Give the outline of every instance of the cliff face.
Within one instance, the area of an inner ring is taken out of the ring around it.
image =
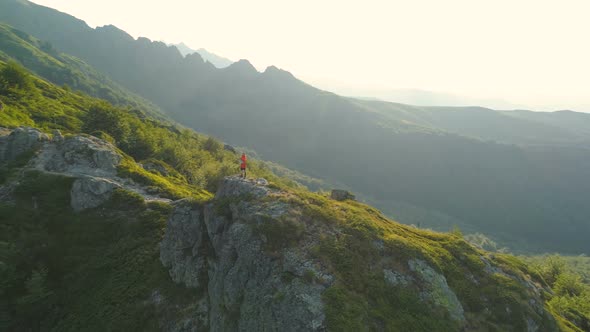
[[[301,240],[300,245],[292,246],[287,243],[278,244],[280,248],[274,248],[262,229],[274,223],[283,223],[292,213],[289,205],[277,199],[281,193],[250,181],[237,178],[226,178],[214,201],[203,206],[186,201],[175,202],[172,215],[168,222],[166,234],[161,244],[160,255],[162,263],[169,269],[172,279],[189,287],[204,289],[209,311],[208,321],[204,323],[213,331],[256,331],[265,330],[288,331],[312,331],[325,329],[325,315],[321,295],[334,279],[322,266],[311,257],[308,249],[318,242],[311,236]],[[312,273],[323,282],[315,282],[306,276]]]
[[[174,281],[199,290],[208,313],[198,325],[213,331],[311,331],[334,330],[389,330],[400,328],[419,331],[441,328],[448,330],[485,330],[495,328],[516,331],[550,331],[559,329],[551,315],[545,310],[541,296],[541,287],[526,274],[513,268],[505,261],[478,251],[457,238],[427,233],[396,224],[377,215],[383,225],[370,225],[368,220],[364,227],[377,229],[373,231],[353,234],[362,239],[351,239],[351,225],[338,219],[343,215],[362,223],[357,214],[358,203],[327,201],[321,204],[336,205],[337,214],[325,216],[308,207],[315,205],[296,194],[238,178],[225,178],[212,202],[202,205],[183,200],[175,202],[160,249],[160,259]],[[399,247],[401,243],[408,247],[412,238],[425,241],[415,250]],[[433,242],[441,244],[439,251],[428,252]],[[185,325],[170,330],[197,330]],[[457,248],[448,247],[448,242],[456,242]],[[453,270],[443,265],[447,259]],[[369,213],[377,213],[370,208],[364,207]]]

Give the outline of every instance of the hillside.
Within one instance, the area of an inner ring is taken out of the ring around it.
[[[253,148],[263,157],[330,183],[344,183],[361,197],[401,222],[442,230],[458,226],[466,232],[483,232],[514,251],[589,253],[587,239],[590,235],[590,209],[584,198],[590,187],[590,155],[588,151],[588,115],[571,112],[559,112],[540,115],[523,112],[510,113],[478,108],[431,108],[345,98],[311,87],[285,71],[271,66],[260,74],[247,60],[239,61],[223,69],[217,69],[197,55],[183,57],[176,48],[142,38],[136,40],[116,27],[108,26],[92,29],[83,22],[68,15],[24,1],[5,0],[0,7],[0,20],[50,42],[58,49],[82,59],[123,86],[156,103],[170,116],[183,124],[202,132],[220,137],[234,145]]]
[[[5,24],[0,24],[0,60],[5,62],[11,59],[16,60],[40,76],[58,85],[65,86],[72,89],[82,91],[92,96],[103,99],[118,105],[123,105],[140,109],[153,115],[164,116],[154,104],[139,96],[133,94],[79,59],[57,51],[49,42],[41,41],[26,33],[15,29]]]
[[[580,331],[565,316],[558,315],[549,302],[553,296],[543,277],[512,256],[486,253],[466,243],[459,234],[434,233],[398,224],[367,205],[350,200],[340,201],[293,187],[289,181],[277,177],[252,163],[252,176],[267,178],[254,181],[231,177],[236,170],[224,167],[236,158],[215,140],[134,114],[79,93],[72,93],[33,76],[14,63],[0,64],[0,97],[3,102],[0,136],[0,274],[0,325],[4,330],[71,331],[92,328],[100,330],[184,331],[191,330],[361,331],[366,330]],[[145,134],[133,142],[126,129]],[[197,176],[204,168],[210,172]]]

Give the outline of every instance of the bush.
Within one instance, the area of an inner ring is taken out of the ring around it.
[[[4,94],[8,94],[12,90],[31,90],[33,87],[32,79],[26,70],[20,65],[13,61],[9,61],[0,71],[0,93]]]
[[[580,276],[570,273],[561,273],[557,278],[554,284],[553,288],[557,296],[578,296],[582,294],[584,287]]]
[[[213,154],[218,154],[223,149],[223,145],[221,142],[210,136],[210,138],[209,136],[205,142],[204,141],[203,147],[205,150],[210,152]]]
[[[273,252],[285,247],[289,247],[295,245],[302,236],[303,234],[303,226],[298,221],[284,218],[278,219],[273,219],[269,217],[267,218],[263,218],[263,221],[255,227],[255,230],[266,237],[265,249]]]

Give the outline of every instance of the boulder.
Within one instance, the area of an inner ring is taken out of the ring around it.
[[[354,200],[355,198],[355,196],[351,193],[349,191],[343,190],[335,189],[331,191],[331,198],[338,201],[342,201],[350,199],[350,200]]]
[[[8,162],[13,160],[23,153],[41,145],[41,143],[49,140],[49,136],[36,129],[28,127],[22,127],[9,131],[4,131],[9,133],[8,135],[0,136],[0,163],[4,162]]]
[[[90,136],[79,136],[67,137],[61,141],[52,142],[44,149],[37,158],[35,163],[35,167],[40,170],[54,172],[65,173],[71,175],[88,175],[98,177],[114,177],[117,173],[117,167],[122,160],[122,156],[117,152],[115,147],[106,141]]]
[[[78,212],[87,209],[96,207],[104,203],[111,197],[112,193],[115,189],[121,186],[117,183],[107,179],[88,176],[82,177],[75,180],[72,186],[71,193],[71,206],[74,211]]]

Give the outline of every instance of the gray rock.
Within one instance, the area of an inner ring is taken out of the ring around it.
[[[383,269],[384,277],[385,280],[389,285],[394,286],[406,286],[410,284],[411,282],[411,278],[395,271],[388,269]]]
[[[44,142],[49,141],[49,136],[36,129],[28,127],[21,127],[13,130],[7,135],[0,136],[0,163],[12,161],[13,160],[23,153],[41,145]]]
[[[56,129],[55,128],[52,132],[52,141],[57,142],[62,142],[64,140],[64,136],[62,134],[60,130]]]
[[[269,183],[266,179],[262,178],[258,178],[256,181],[256,184],[259,185],[264,186],[268,186],[269,184]]]
[[[343,190],[335,189],[331,191],[331,198],[338,201],[342,201],[350,199],[350,200],[354,200],[355,198],[355,196],[351,193],[349,191]]]
[[[419,259],[413,259],[408,262],[410,270],[418,274],[418,275],[425,284],[425,291],[421,292],[421,297],[425,300],[431,301],[436,305],[445,308],[453,319],[459,321],[465,321],[464,310],[455,293],[450,288],[447,283],[446,278],[441,274],[437,272],[424,261]]]
[[[116,175],[118,166],[122,160],[122,157],[110,143],[92,136],[87,137],[83,136],[74,136],[66,138],[60,142],[51,142],[44,148],[35,161],[35,167],[40,170],[52,172],[57,172],[72,175],[88,175],[100,177],[112,177]]]
[[[186,307],[181,308],[176,304],[170,301],[161,294],[159,290],[154,290],[151,295],[149,301],[155,308],[155,314],[159,319],[160,323],[159,330],[167,332],[194,332],[209,331],[208,324],[208,315],[209,311],[208,302],[208,298],[206,294],[192,302],[188,303]]]
[[[227,177],[222,183],[214,201],[201,208],[186,201],[174,202],[175,207],[166,227],[166,234],[160,245],[160,259],[169,270],[174,281],[191,286],[205,287],[208,300],[208,330],[213,331],[316,331],[325,330],[325,317],[321,294],[333,280],[333,276],[324,271],[302,250],[287,248],[281,250],[282,260],[265,252],[260,234],[255,230],[259,221],[272,222],[286,213],[285,203],[238,200],[230,204],[231,213],[219,210],[215,201],[229,197],[238,197],[242,195],[253,195],[259,197],[268,193],[268,189],[251,181]],[[195,321],[183,320],[166,326],[182,326],[182,331],[195,331]],[[305,272],[310,270],[323,282],[304,278]],[[286,272],[294,277],[287,279],[283,278]]]
[[[270,190],[264,186],[257,185],[255,181],[244,179],[237,177],[225,177],[222,181],[216,194],[216,198],[221,198],[234,196],[249,195],[258,198],[269,194]]]
[[[78,212],[87,209],[96,207],[102,204],[108,200],[115,189],[120,187],[119,184],[110,180],[102,178],[97,178],[88,176],[86,177],[81,177],[74,181],[71,190],[71,206],[73,210]]]
[[[163,265],[167,268],[172,279],[177,283],[181,283],[188,287],[197,288],[202,285],[203,276],[207,273],[206,256],[203,252],[206,245],[203,240],[206,236],[202,216],[202,207],[194,204],[187,200],[182,200],[174,203],[174,209],[168,220],[165,236],[160,244],[160,259]]]
[[[209,285],[208,290],[210,301],[210,331],[317,331],[325,328],[325,317],[321,295],[326,286],[307,282],[300,278],[296,278],[287,283],[281,280],[282,268],[279,260],[274,259],[263,252],[259,238],[253,234],[251,226],[234,221],[224,227],[225,231],[217,239],[220,243],[213,245],[221,248],[209,262]],[[213,217],[206,215],[206,219]]]

